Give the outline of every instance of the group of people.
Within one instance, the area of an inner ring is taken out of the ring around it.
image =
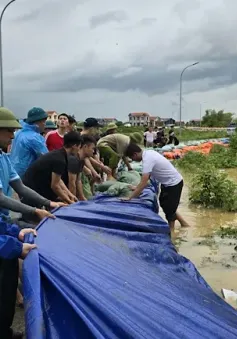
[[[144,146],[147,147],[157,147],[161,148],[166,145],[173,144],[176,146],[179,144],[179,141],[175,135],[175,131],[173,126],[172,125],[169,131],[167,136],[165,133],[165,127],[159,127],[161,128],[155,127],[156,128],[151,127],[147,127],[145,128],[144,137]]]
[[[85,184],[89,184],[92,196],[94,192],[94,183],[102,181],[105,175],[108,180],[116,180],[118,165],[122,159],[126,165],[128,170],[132,170],[130,159],[134,161],[143,162],[143,172],[140,184],[136,187],[131,187],[131,195],[128,200],[138,197],[147,184],[151,176],[161,184],[160,204],[164,211],[169,224],[173,228],[175,220],[179,220],[181,225],[185,226],[185,222],[177,212],[183,185],[182,177],[169,161],[154,150],[143,150],[140,146],[143,141],[143,134],[136,132],[132,133],[128,136],[117,132],[117,127],[114,123],[108,125],[104,134],[100,135],[100,125],[96,118],[87,118],[79,132],[74,118],[65,113],[58,115],[57,126],[47,119],[48,115],[42,108],[34,107],[29,111],[25,120],[19,123],[13,113],[6,108],[0,107],[0,114],[0,337],[4,339],[22,338],[23,334],[13,332],[12,325],[15,307],[20,263],[36,245],[32,245],[24,242],[26,234],[31,233],[36,236],[35,226],[45,217],[56,218],[50,211],[56,207],[65,206],[80,201],[86,201]],[[14,218],[12,212],[20,213],[20,217]]]

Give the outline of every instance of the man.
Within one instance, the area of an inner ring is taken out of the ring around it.
[[[69,124],[68,128],[68,132],[73,131],[76,129],[76,124],[77,122],[73,116],[69,115],[68,118]]]
[[[188,226],[182,217],[177,213],[177,209],[180,202],[181,195],[183,186],[183,179],[181,175],[175,168],[167,159],[157,152],[153,150],[143,150],[137,145],[132,143],[127,147],[126,155],[134,161],[140,162],[142,161],[143,172],[140,184],[136,187],[132,194],[128,199],[129,200],[139,197],[139,196],[143,190],[147,185],[150,178],[156,181],[161,184],[161,191],[159,199],[161,206],[165,214],[167,220],[171,228],[173,229],[175,224],[175,220],[179,221],[183,227]]]
[[[68,130],[69,124],[69,116],[65,113],[63,113],[58,116],[58,123],[57,121],[58,128],[57,130],[49,132],[46,136],[45,138],[47,147],[49,151],[61,149],[63,147],[64,141],[64,137]]]
[[[59,199],[64,202],[69,204],[77,201],[77,198],[69,191],[68,186],[68,172],[69,168],[68,155],[77,155],[81,141],[80,135],[77,131],[73,131],[64,135],[64,144],[61,149],[52,151],[42,156],[36,161],[32,164],[26,172],[23,179],[24,184],[40,194],[50,200],[55,200]]]
[[[4,153],[1,149],[6,148],[11,142],[14,137],[14,132],[16,128],[20,128],[20,125],[17,121],[13,113],[5,108],[1,107],[0,110],[0,217],[3,221],[11,222],[9,211],[20,213],[25,216],[30,217],[36,217],[41,220],[45,217],[53,217],[48,211],[31,207],[21,203],[20,201],[11,198],[9,192],[12,187],[17,194],[39,205],[43,206],[47,208],[54,208],[59,205],[54,202],[46,199],[35,192],[31,190],[24,186],[19,176],[16,172],[12,165],[8,154]]]
[[[25,172],[30,165],[40,156],[48,152],[46,145],[45,140],[41,134],[44,130],[46,120],[48,116],[46,112],[42,108],[34,107],[28,112],[27,118],[24,122],[22,129],[16,132],[14,140],[12,144],[10,159],[18,175],[22,178]]]
[[[144,134],[144,136],[146,140],[146,145],[147,149],[149,147],[153,147],[154,145],[154,141],[156,137],[156,133],[154,132],[152,127],[149,127],[148,132],[147,130]]]
[[[58,128],[57,127],[52,120],[46,120],[44,132],[40,135],[43,135],[45,137],[49,132],[54,131]]]
[[[16,298],[16,293],[18,281],[18,258],[20,257],[24,259],[31,249],[36,246],[22,243],[24,239],[24,235],[29,232],[36,234],[32,229],[29,229],[20,231],[16,225],[12,225],[12,221],[9,214],[9,210],[31,217],[35,216],[40,220],[46,217],[55,217],[47,211],[34,208],[23,204],[19,201],[13,199],[8,196],[10,185],[18,193],[29,199],[47,207],[55,208],[59,205],[40,196],[23,185],[20,178],[14,169],[11,163],[8,155],[1,150],[0,153],[0,337],[5,339],[22,338],[22,334],[13,333],[11,327],[14,315]],[[14,130],[21,127],[12,112],[2,107],[0,109],[0,149],[6,149],[14,137]]]
[[[102,138],[98,141],[97,146],[99,150],[101,158],[105,159],[104,160],[104,164],[110,168],[112,172],[112,177],[116,179],[116,170],[119,162],[122,157],[128,169],[129,170],[133,170],[132,169],[126,156],[125,155],[127,148],[131,142],[138,144],[142,143],[143,139],[141,133],[135,132],[128,136],[119,133],[108,135]]]
[[[96,143],[95,139],[94,138],[90,136],[85,135],[81,137],[81,142],[77,156],[78,157],[72,156],[69,157],[68,161],[70,164],[71,162],[69,170],[68,168],[69,176],[69,188],[70,192],[77,196],[78,200],[83,201],[88,200],[85,196],[83,191],[83,187],[81,179],[81,175],[85,164],[85,159],[88,158],[92,157],[95,149]]]
[[[116,124],[114,123],[109,123],[107,126],[105,132],[99,137],[104,137],[104,136],[117,133],[117,128],[118,128]]]

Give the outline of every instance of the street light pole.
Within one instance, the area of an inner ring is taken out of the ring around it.
[[[183,74],[185,71],[185,70],[198,64],[199,64],[199,62],[195,62],[195,63],[189,65],[184,68],[181,73],[180,78],[180,133],[181,135],[182,121],[182,80]]]
[[[11,1],[7,3],[7,4],[3,9],[0,16],[0,73],[1,91],[1,107],[5,106],[4,105],[4,97],[3,80],[3,61],[2,44],[2,22],[3,16],[6,10],[12,3],[16,1],[17,0],[11,0]]]

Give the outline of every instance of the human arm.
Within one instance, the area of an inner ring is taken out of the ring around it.
[[[131,165],[130,165],[128,157],[125,157],[124,155],[123,160],[128,169],[128,171],[131,171],[132,169]]]
[[[68,189],[61,179],[61,175],[58,174],[54,172],[52,173],[51,182],[51,188],[53,191],[63,202],[71,204],[75,201],[72,201],[70,197],[71,195],[70,191]]]
[[[14,190],[19,196],[24,198],[28,201],[31,201],[34,205],[39,206],[44,206],[44,207],[48,208],[52,207],[50,205],[51,202],[47,199],[43,197],[36,192],[30,188],[24,185],[21,179],[17,179],[19,180],[15,180],[10,183],[11,186]]]
[[[8,224],[2,221],[0,223],[1,234],[0,237],[0,257],[7,259],[11,259],[21,257],[25,257],[29,252],[32,248],[36,247],[35,245],[25,244],[21,243],[24,241],[24,235],[27,233],[33,233],[36,237],[36,231],[32,229],[26,229],[20,230],[20,228],[15,224]]]
[[[90,158],[85,158],[85,166],[91,170],[92,175],[94,179],[101,180],[101,177],[100,176],[96,171],[91,163]]]
[[[91,162],[92,166],[96,166],[102,170],[104,172],[109,175],[109,173],[110,175],[112,171],[111,170],[109,167],[104,165],[102,161],[99,161],[91,157],[90,160],[90,164]]]
[[[147,186],[150,176],[149,172],[148,174],[143,174],[141,178],[141,180],[137,187],[135,189],[132,194],[127,200],[132,200],[130,199],[138,198],[146,186]]]

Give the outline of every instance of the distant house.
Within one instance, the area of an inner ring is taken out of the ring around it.
[[[57,123],[58,119],[58,113],[55,111],[46,111],[46,112],[48,115],[48,120],[50,120],[54,122],[55,123]]]
[[[109,124],[110,123],[115,123],[115,125],[118,120],[115,118],[99,118],[97,119],[100,125],[101,124],[103,126],[105,126]]]
[[[155,127],[157,124],[158,118],[156,117],[151,116],[149,113],[145,112],[132,112],[134,113],[129,113],[128,118],[129,116],[129,122],[131,125],[132,126],[148,126]]]
[[[201,120],[199,119],[194,119],[189,121],[189,125],[192,126],[197,127],[201,125]]]
[[[176,121],[172,118],[160,118],[159,123],[159,125],[166,126],[175,125],[176,123]]]

